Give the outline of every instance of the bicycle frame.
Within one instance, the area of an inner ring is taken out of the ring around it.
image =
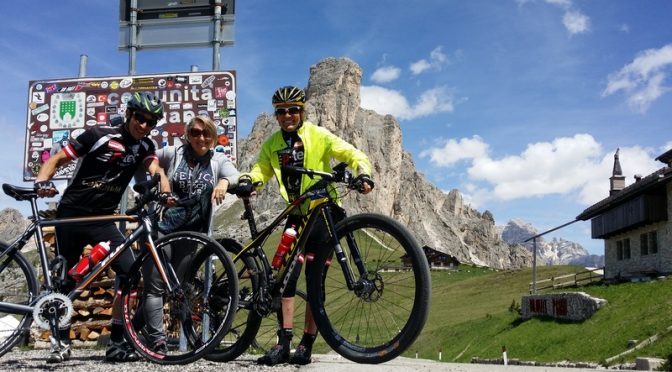
[[[126,238],[122,244],[112,249],[110,254],[104,258],[93,267],[67,296],[73,301],[105,270],[127,249],[135,242],[142,238],[146,239],[146,247],[154,262],[164,282],[167,291],[172,291],[171,282],[168,278],[168,274],[160,259],[151,236],[152,229],[150,215],[144,209],[140,209],[137,215],[116,215],[68,218],[46,220],[39,218],[36,197],[30,199],[33,214],[32,222],[24,232],[4,251],[0,253],[0,261],[6,255],[15,251],[20,251],[32,236],[36,234],[37,242],[37,248],[44,278],[42,291],[48,293],[54,291],[46,248],[43,237],[43,227],[55,227],[96,222],[139,222],[138,226],[131,235]],[[24,314],[31,313],[34,309],[34,305],[39,298],[37,295],[32,304],[28,305],[0,302],[0,311],[9,313]],[[5,269],[4,265],[0,267],[0,271]]]
[[[319,218],[323,218],[337,259],[341,266],[348,289],[358,289],[357,281],[348,261],[345,253],[341,246],[337,235],[334,221],[330,209],[336,204],[329,194],[321,192],[330,183],[324,180],[314,186],[292,202],[270,223],[262,231],[257,231],[249,198],[243,198],[245,209],[244,216],[248,221],[253,239],[248,243],[233,257],[234,261],[238,260],[241,256],[251,251],[260,257],[268,286],[274,291],[282,292],[288,281],[291,273],[295,270],[299,254],[305,252],[305,246],[315,223]],[[268,258],[263,249],[263,244],[277,227],[293,212],[300,208],[308,200],[318,200],[318,204],[308,212],[308,217],[304,225],[298,228],[298,238],[294,245],[286,262],[275,276],[269,263]],[[356,256],[354,260],[360,273],[366,272],[364,266],[361,262],[354,240],[348,237],[354,250],[352,254]]]

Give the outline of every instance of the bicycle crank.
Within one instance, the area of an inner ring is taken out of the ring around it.
[[[59,293],[52,293],[40,298],[36,303],[33,312],[34,323],[41,328],[46,330],[50,330],[50,319],[54,319],[55,316],[58,321],[58,324],[60,328],[68,325],[74,311],[72,302],[69,297]]]

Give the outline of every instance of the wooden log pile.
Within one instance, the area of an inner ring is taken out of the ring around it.
[[[114,282],[115,274],[112,269],[109,269],[88,287],[78,298],[73,301],[74,314],[72,314],[71,322],[70,339],[74,342],[78,341],[86,343],[96,343],[101,336],[107,336],[110,332],[110,324],[112,312],[112,306],[114,295]],[[37,334],[33,333],[36,343],[49,342],[50,331],[40,329]],[[44,232],[45,243],[48,244],[53,252],[55,238],[53,228]],[[90,251],[92,246],[86,246],[83,253],[86,256]]]

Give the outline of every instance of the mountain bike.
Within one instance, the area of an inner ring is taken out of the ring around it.
[[[127,338],[141,355],[158,364],[184,364],[197,360],[218,345],[231,326],[238,304],[237,274],[231,258],[221,245],[204,234],[192,232],[176,232],[154,240],[152,227],[157,218],[157,209],[143,207],[158,199],[157,184],[160,178],[156,176],[151,180],[134,185],[134,190],[139,193],[135,207],[120,215],[48,219],[42,218],[37,206],[37,193],[32,189],[3,184],[3,191],[16,200],[30,202],[32,210],[31,224],[12,244],[0,243],[0,324],[0,357],[19,343],[26,340],[32,323],[51,332],[50,341],[55,348],[62,346],[58,330],[68,326],[73,310],[72,302],[126,250],[137,244],[141,247],[127,279],[122,285],[122,300],[124,326]],[[60,283],[65,280],[67,267],[62,256],[49,260],[43,237],[43,228],[104,221],[136,223],[136,227],[120,246],[114,248],[83,277],[67,295],[59,292]],[[141,317],[135,317],[137,310],[143,308],[139,295],[141,266],[150,259],[160,272],[164,287],[164,314],[167,335],[180,340],[161,352],[154,352],[147,336],[143,335]],[[190,274],[181,280],[163,253],[167,248],[189,246],[198,254],[200,266],[192,268]],[[41,272],[41,282],[22,249],[33,235],[36,240]],[[219,283],[216,295],[207,290],[216,276]]]
[[[346,170],[346,163],[340,163],[330,173],[288,166],[284,170],[321,178],[318,182],[291,203],[267,226],[256,234],[250,243],[243,246],[230,239],[219,240],[223,246],[232,253],[238,272],[240,298],[236,321],[222,343],[204,358],[211,360],[231,361],[262,340],[268,339],[268,334],[260,339],[259,331],[263,319],[268,317],[281,319],[280,296],[292,271],[300,268],[309,234],[318,219],[324,219],[331,239],[330,248],[317,252],[312,263],[308,267],[307,298],[320,333],[330,347],[345,358],[360,363],[381,363],[394,359],[410,347],[422,330],[428,316],[431,288],[429,269],[426,257],[413,236],[403,225],[386,216],[371,213],[349,216],[335,224],[336,216],[344,213],[332,191],[336,187],[340,187],[343,195],[361,188],[361,183]],[[299,234],[283,265],[277,271],[273,269],[263,248],[264,243],[292,212],[305,215],[305,224],[299,227]],[[243,198],[245,209],[243,216],[249,222],[251,232],[257,230],[249,198]],[[313,207],[305,211],[304,205],[312,201]]]

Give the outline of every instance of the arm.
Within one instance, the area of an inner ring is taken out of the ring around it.
[[[57,154],[49,158],[42,166],[35,180],[35,183],[49,181],[54,176],[56,169],[72,160],[67,154],[64,150],[60,150]],[[56,193],[56,188],[40,188],[36,190],[39,197],[53,197]]]
[[[159,174],[161,178],[160,183],[160,188],[161,192],[171,192],[170,184],[166,175],[163,169],[159,165],[158,159],[154,159],[147,165],[147,169],[151,176],[154,176],[155,174]]]
[[[224,156],[217,155],[210,160],[213,161],[217,161],[217,170],[218,168],[217,182],[214,186],[212,197],[212,201],[217,203],[218,205],[222,203],[229,188],[235,188],[238,183],[239,172],[230,160]]]

